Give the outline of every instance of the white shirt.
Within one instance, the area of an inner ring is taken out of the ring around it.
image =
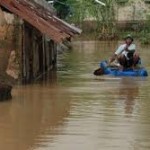
[[[124,50],[126,49],[125,48],[127,44],[123,44],[119,46],[115,53],[117,55],[123,54],[127,57],[128,52]],[[133,51],[134,52],[136,48],[136,45],[134,44],[130,44],[130,47],[129,45],[128,50],[132,52]]]

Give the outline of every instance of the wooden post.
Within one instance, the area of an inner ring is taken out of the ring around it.
[[[8,100],[12,98],[11,92],[12,88],[12,86],[5,84],[0,84],[0,101]]]

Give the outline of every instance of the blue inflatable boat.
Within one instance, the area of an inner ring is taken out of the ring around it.
[[[121,76],[134,76],[138,77],[139,76],[143,77],[148,76],[148,73],[146,69],[144,68],[135,69],[133,70],[134,69],[129,69],[119,70],[119,68],[115,67],[109,67],[107,63],[107,61],[104,61],[100,62],[100,67],[103,71],[105,75]]]

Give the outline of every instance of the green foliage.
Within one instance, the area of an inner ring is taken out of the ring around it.
[[[150,44],[150,15],[147,15],[147,18],[144,26],[142,31],[138,34],[140,34],[140,38],[139,36],[141,44],[146,44],[144,45]]]
[[[70,15],[71,11],[70,10],[70,6],[68,4],[68,0],[53,0],[53,6],[56,10],[58,17],[62,19],[66,19],[66,17]],[[46,0],[47,2],[52,0]]]
[[[84,21],[89,20],[94,20],[96,23],[96,31],[97,31],[103,34],[111,34],[115,32],[115,26],[116,22],[115,17],[116,17],[115,10],[115,6],[116,0],[100,0],[106,4],[106,6],[101,6],[103,5],[98,4],[93,0],[79,0],[81,1],[73,0],[67,0],[67,2],[70,6],[72,9],[72,13],[73,15],[69,18],[67,19],[70,21],[76,23],[82,27]]]
[[[143,31],[138,35],[140,35],[139,40],[140,38],[140,43],[145,45],[150,44],[150,32],[147,32]]]
[[[103,34],[107,34],[114,33],[115,31],[115,4],[117,0],[100,0],[106,4],[106,6],[103,6],[95,2],[95,0],[55,0],[54,3],[54,7],[56,8],[59,17],[73,23],[77,24],[82,28],[84,21],[91,20],[96,22],[96,28],[95,30]]]

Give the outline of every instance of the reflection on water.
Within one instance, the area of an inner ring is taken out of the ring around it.
[[[121,84],[119,88],[119,92],[120,100],[124,99],[122,100],[124,100],[125,109],[125,113],[127,113],[132,114],[134,110],[134,107],[136,102],[136,98],[138,98],[139,92],[139,86],[137,82],[137,81],[134,80],[129,78],[125,78],[121,80]]]
[[[89,41],[87,42],[75,42],[71,51],[66,51],[60,54],[58,60],[58,72],[50,74],[45,81],[41,81],[32,85],[22,86],[16,86],[13,90],[13,97],[12,101],[0,104],[0,150],[77,150],[150,150],[150,103],[149,99],[150,95],[150,85],[149,78],[119,78],[107,76],[96,77],[92,75],[94,69],[97,69],[99,60],[107,59],[112,53],[117,46],[118,42],[99,42]],[[150,64],[148,47],[144,48],[140,48],[141,56],[147,69],[150,70]]]
[[[9,103],[2,103],[0,106],[0,112],[1,116],[0,123],[0,149],[11,150],[24,150],[31,149],[33,147],[39,147],[41,142],[48,139],[52,142],[55,135],[60,134],[62,129],[64,125],[64,119],[69,115],[70,103],[69,96],[65,94],[63,90],[56,86],[52,86],[37,84],[38,85],[25,86],[21,87],[19,86],[14,89],[13,93],[14,99]],[[44,146],[45,144],[41,145]]]

